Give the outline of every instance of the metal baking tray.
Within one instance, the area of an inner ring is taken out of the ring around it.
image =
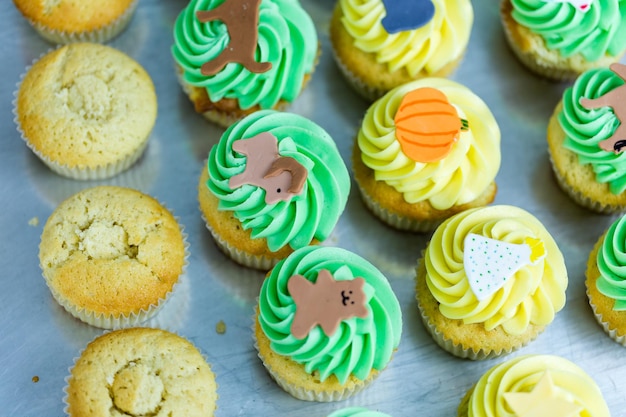
[[[53,46],[38,37],[9,1],[0,2],[0,56],[2,60],[0,90],[0,193],[2,205],[0,220],[0,416],[62,416],[65,379],[76,355],[94,338],[104,332],[72,318],[53,299],[41,275],[38,263],[38,244],[43,225],[58,203],[73,193],[96,184],[113,184],[134,187],[162,201],[180,220],[188,234],[191,254],[184,282],[151,325],[163,327],[191,340],[206,356],[217,376],[219,398],[216,416],[324,416],[343,406],[358,405],[385,412],[395,417],[421,415],[433,417],[454,415],[463,393],[490,367],[509,358],[475,362],[455,358],[437,347],[420,323],[414,295],[414,269],[429,235],[398,232],[385,226],[370,216],[353,187],[344,215],[326,244],[341,246],[366,258],[386,274],[401,303],[404,323],[402,341],[389,366],[367,390],[341,403],[311,403],[293,399],[271,380],[257,357],[251,337],[252,316],[263,273],[238,266],[217,249],[203,223],[197,203],[196,185],[209,149],[224,131],[199,117],[177,83],[171,52],[173,22],[186,0],[142,0],[128,29],[109,44],[137,59],[152,76],[158,93],[159,115],[145,155],[128,171],[108,181],[81,182],[63,178],[47,169],[22,142],[13,122],[12,103],[16,82],[30,63]],[[497,7],[493,0],[474,0],[475,21],[469,46],[461,64],[451,78],[463,83],[487,102],[502,130],[502,166],[496,179],[499,187],[495,203],[518,205],[537,216],[554,236],[564,254],[569,274],[566,306],[536,341],[512,355],[539,353],[558,354],[578,364],[597,381],[614,416],[626,415],[626,350],[603,333],[587,303],[584,286],[585,262],[594,242],[617,216],[597,215],[576,206],[555,184],[548,159],[545,135],[548,119],[567,84],[547,82],[528,73],[510,52],[504,40]],[[307,89],[288,110],[308,117],[325,128],[336,141],[346,164],[350,164],[351,146],[360,121],[369,104],[351,91],[334,64],[329,46],[328,23],[335,0],[304,0],[303,4],[316,22],[322,47],[320,62]],[[226,326],[224,334],[216,330],[221,320]]]

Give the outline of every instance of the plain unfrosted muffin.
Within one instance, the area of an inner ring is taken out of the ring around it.
[[[163,330],[146,328],[133,328],[106,333],[89,343],[71,368],[65,391],[66,412],[71,417],[151,416],[162,417],[177,415],[188,417],[212,417],[217,406],[217,385],[209,364],[198,349],[186,339]]]
[[[337,63],[348,81],[355,90],[368,99],[374,100],[394,88],[419,78],[428,77],[446,77],[457,67],[468,45],[473,22],[473,10],[470,0],[435,0],[431,3],[414,1],[396,2],[377,0],[338,0],[330,24],[330,41]]]
[[[352,165],[355,179],[365,203],[371,212],[387,224],[398,229],[423,232],[432,230],[447,217],[466,209],[486,205],[492,202],[497,190],[495,179],[501,161],[499,125],[486,104],[468,88],[456,82],[441,78],[424,78],[393,89],[371,105],[364,116],[353,148]]]
[[[154,198],[133,189],[110,186],[99,186],[86,189],[68,198],[58,206],[47,220],[42,233],[39,250],[39,258],[44,278],[54,297],[70,314],[94,326],[105,328],[127,327],[142,322],[157,313],[173,290],[186,264],[186,242],[180,227],[173,215]]]
[[[337,410],[328,415],[327,417],[390,417],[389,415],[378,411],[373,411],[363,407],[347,407],[342,409]]]
[[[369,385],[388,364],[399,344],[402,330],[402,317],[399,303],[389,283],[383,274],[365,259],[344,249],[331,247],[309,246],[297,250],[276,265],[269,273],[263,283],[258,300],[254,329],[255,346],[265,367],[281,388],[296,398],[311,401],[337,401],[346,399]]]
[[[254,113],[232,125],[212,148],[200,179],[198,194],[201,212],[218,246],[235,261],[246,266],[267,270],[295,249],[323,241],[330,235],[344,210],[350,190],[349,173],[334,141],[324,129],[305,117],[290,113],[264,110]]]
[[[585,282],[589,301],[598,322],[611,338],[626,347],[626,275],[624,271],[626,264],[624,253],[626,253],[626,217],[622,216],[614,222],[604,234],[597,241],[589,256],[587,265]]]
[[[15,119],[18,129],[26,143],[40,159],[54,171],[64,176],[79,179],[99,179],[108,178],[130,167],[142,154],[146,146],[157,116],[157,101],[154,86],[150,77],[140,64],[122,52],[110,47],[94,43],[76,43],[61,47],[46,54],[33,64],[27,71],[19,85],[14,106]]]
[[[501,417],[524,416],[579,416],[610,417],[610,411],[596,382],[580,367],[567,359],[553,355],[523,355],[498,364],[489,369],[465,395],[458,409],[458,417]]]
[[[315,26],[311,18],[298,1],[268,0],[191,0],[179,15],[174,25],[172,53],[175,61],[177,74],[183,89],[194,105],[195,111],[209,120],[225,127],[253,112],[264,109],[284,110],[297,98],[308,83],[317,63],[319,44]]]
[[[120,33],[129,23],[134,13],[138,0],[96,0],[84,1],[66,0],[46,1],[24,0],[13,0],[16,7],[40,35],[51,42],[63,44],[74,42],[106,42]]]
[[[568,278],[563,256],[553,238],[537,218],[515,206],[497,205],[489,207],[470,209],[452,216],[436,229],[418,264],[416,289],[418,305],[424,325],[440,347],[458,357],[480,360],[509,353],[527,344],[538,336],[565,305]]]
[[[501,0],[501,18],[507,40],[513,51],[524,65],[538,75],[554,80],[572,80],[582,73],[592,68],[604,67],[619,60],[626,50],[626,8],[623,0],[557,1],[531,0]]]
[[[623,151],[623,141],[626,137],[626,64],[613,64],[610,68],[592,69],[579,76],[573,85],[565,90],[562,98],[555,108],[547,128],[547,139],[549,155],[558,184],[577,204],[594,211],[602,213],[612,213],[624,211],[626,207],[626,155]]]

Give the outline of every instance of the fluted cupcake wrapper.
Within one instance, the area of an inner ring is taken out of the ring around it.
[[[603,329],[606,334],[613,340],[626,348],[626,335],[619,335],[616,329],[611,329],[609,322],[605,321],[601,313],[599,313],[596,306],[590,302],[590,305],[592,309],[597,322]],[[591,299],[588,289],[586,292],[589,300]]]
[[[338,55],[333,51],[334,59],[343,76],[353,89],[364,98],[372,102],[383,96],[387,91],[370,86],[365,83],[345,65]]]
[[[64,44],[80,42],[87,42],[104,43],[114,38],[125,29],[131,20],[137,6],[139,0],[135,0],[122,15],[112,22],[105,26],[88,31],[80,32],[68,32],[51,29],[40,23],[30,19],[26,19],[39,35],[50,42],[58,44]]]

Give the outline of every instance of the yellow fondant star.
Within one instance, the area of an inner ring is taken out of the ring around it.
[[[580,405],[572,403],[564,399],[555,397],[556,391],[549,371],[545,371],[544,375],[535,386],[531,392],[519,393],[521,392],[510,392],[504,393],[504,398],[517,417],[572,417],[579,416],[583,409]]]

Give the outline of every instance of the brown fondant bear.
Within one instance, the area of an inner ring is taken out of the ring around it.
[[[213,10],[196,12],[196,16],[200,22],[204,23],[210,21],[219,19],[227,26],[230,39],[229,43],[216,58],[203,64],[201,68],[202,74],[208,76],[216,74],[227,64],[231,62],[239,62],[250,71],[256,73],[262,73],[268,71],[273,65],[269,62],[256,62],[255,55],[257,46],[258,32],[259,8],[261,0],[227,0],[219,6]]]

